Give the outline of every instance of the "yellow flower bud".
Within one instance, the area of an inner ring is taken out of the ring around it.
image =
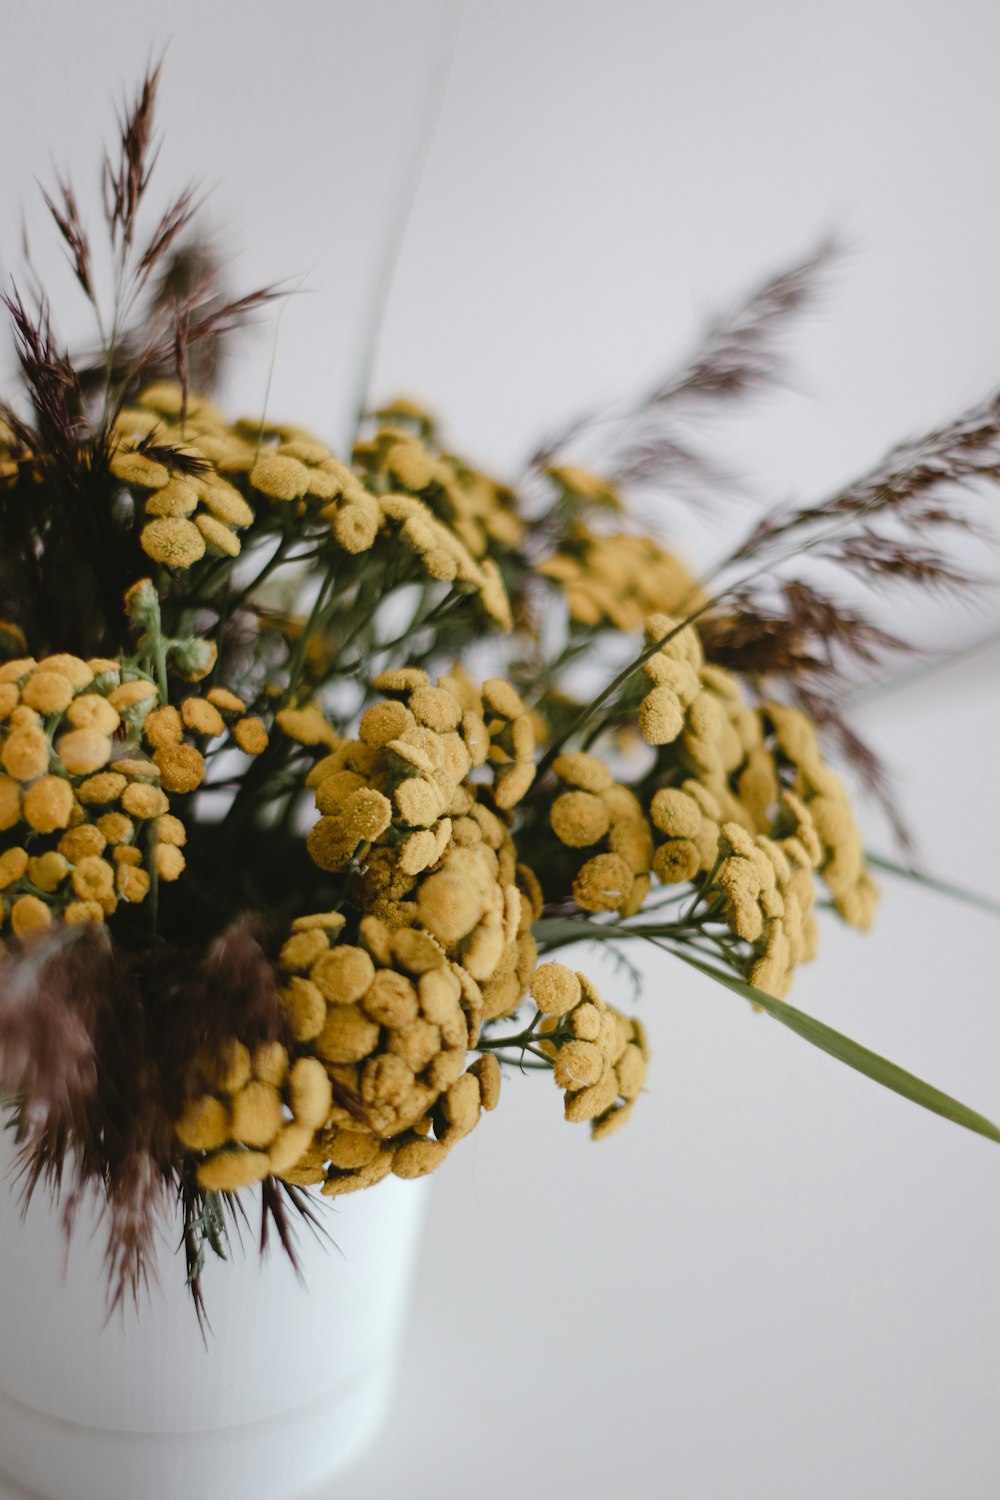
[[[37,888],[47,893],[53,893],[68,874],[69,866],[65,857],[56,851],[52,850],[30,859],[28,869],[28,877]]]
[[[306,978],[297,975],[290,978],[282,994],[293,1035],[300,1042],[312,1041],[322,1031],[326,1018],[326,1003],[323,995],[316,985]]]
[[[43,731],[37,728],[19,728],[9,735],[0,754],[0,762],[11,777],[23,783],[32,781],[47,772],[49,763],[49,742]],[[110,743],[106,741],[107,745],[110,754]]]
[[[111,741],[108,735],[91,728],[73,729],[57,741],[56,750],[66,770],[73,776],[88,776],[105,766],[111,755]]]
[[[445,870],[431,875],[421,885],[417,900],[419,919],[422,925],[445,946],[458,942],[470,932],[479,920],[482,913],[482,899],[478,892],[458,876]]]
[[[237,557],[241,550],[241,541],[232,529],[214,516],[200,513],[195,516],[194,524],[202,536],[210,555]]]
[[[407,1179],[414,1179],[426,1175],[437,1168],[448,1154],[449,1146],[442,1141],[427,1139],[419,1139],[402,1144],[395,1152],[392,1163],[392,1170],[395,1175]]]
[[[92,667],[76,656],[68,653],[56,653],[42,659],[38,666],[45,671],[57,672],[68,680],[76,693],[86,687],[93,681],[94,673]]]
[[[40,668],[24,685],[21,691],[21,701],[45,716],[63,712],[72,701],[74,694],[73,686],[61,673]]]
[[[417,992],[410,980],[403,975],[391,969],[379,969],[363,995],[362,1004],[364,1011],[375,1021],[382,1025],[396,1027],[416,1019],[418,1014]]]
[[[157,844],[153,856],[153,863],[160,879],[167,882],[171,882],[179,878],[186,865],[185,857],[180,848],[167,844]]]
[[[310,1128],[295,1121],[285,1123],[272,1142],[268,1152],[271,1172],[277,1176],[282,1176],[291,1170],[300,1162],[311,1146],[314,1134]]]
[[[0,890],[4,889],[21,879],[28,868],[29,856],[23,848],[15,847],[3,852],[0,856]]]
[[[167,812],[169,805],[168,799],[160,788],[145,782],[131,782],[121,794],[120,799],[122,808],[132,816],[141,820],[157,817]]]
[[[205,698],[189,697],[181,701],[180,716],[185,726],[193,732],[214,738],[224,733],[225,723],[219,710]]]
[[[0,775],[0,831],[4,831],[16,825],[21,816],[21,789],[16,781],[6,776]]]
[[[193,483],[179,476],[174,476],[150,498],[145,501],[145,515],[157,518],[188,518],[196,510],[198,501],[198,492]]]
[[[370,957],[362,948],[344,944],[326,950],[313,964],[310,976],[312,981],[333,1006],[352,1004],[364,996],[375,978],[375,968]]]
[[[205,761],[203,755],[194,746],[183,744],[164,746],[154,751],[153,759],[161,774],[161,782],[167,792],[186,793],[195,790],[202,782],[205,772]]]
[[[684,714],[679,698],[670,686],[660,685],[652,689],[642,700],[639,713],[639,725],[643,738],[651,745],[664,745],[672,743],[677,739],[684,727]]]
[[[291,501],[306,494],[309,484],[309,471],[298,459],[274,454],[261,454],[249,475],[251,485],[260,492],[272,498],[284,501]]]
[[[156,818],[154,826],[157,841],[162,844],[174,845],[180,847],[187,843],[187,834],[184,826],[178,818],[170,814],[163,814]]]
[[[316,1058],[302,1057],[295,1062],[289,1072],[287,1084],[290,1104],[295,1120],[312,1130],[316,1130],[326,1122],[332,1102],[332,1088],[329,1076],[320,1062]]]
[[[275,1138],[283,1122],[280,1093],[272,1085],[259,1080],[250,1080],[234,1097],[231,1104],[232,1116],[231,1133],[233,1139],[249,1146],[265,1147]]]
[[[176,708],[169,703],[161,708],[156,708],[142,720],[142,731],[148,744],[153,745],[154,750],[159,750],[167,745],[178,745],[184,737],[184,727]]]
[[[614,784],[611,771],[595,756],[586,752],[573,751],[563,753],[556,758],[552,766],[553,771],[565,784],[588,792],[599,793],[610,789]]]
[[[68,925],[75,925],[87,922],[103,922],[105,913],[103,908],[99,902],[87,900],[71,902],[65,908],[63,914],[63,922]]]
[[[532,976],[530,983],[530,992],[539,1010],[547,1015],[556,1016],[564,1015],[580,1002],[581,996],[580,980],[577,974],[558,962],[550,961],[538,967]]]
[[[594,1043],[582,1040],[573,1040],[560,1047],[555,1057],[553,1072],[556,1083],[565,1090],[574,1090],[595,1084],[601,1076],[604,1066],[604,1061],[601,1051]]]
[[[393,700],[389,700],[371,705],[362,716],[359,727],[359,738],[374,749],[380,749],[412,728],[415,723],[414,716],[403,703]]]
[[[51,775],[45,775],[31,785],[24,794],[22,816],[36,832],[49,833],[68,826],[74,806],[73,791],[68,781],[63,778]]]
[[[250,1150],[223,1150],[198,1165],[197,1173],[199,1184],[208,1191],[224,1192],[235,1191],[261,1181],[267,1176],[270,1170],[270,1161],[266,1152]]]
[[[359,1061],[370,1053],[377,1044],[379,1036],[379,1026],[366,1015],[357,1004],[336,1004],[330,1007],[323,1030],[314,1043],[319,1056],[332,1063],[346,1063]]]
[[[610,815],[604,802],[590,791],[574,790],[563,794],[553,803],[550,814],[551,827],[561,842],[569,847],[582,848],[598,842],[609,831]]]
[[[240,719],[233,727],[233,736],[239,748],[247,754],[255,756],[260,754],[267,748],[269,738],[263,722],[257,715]]]
[[[502,1077],[501,1068],[495,1056],[491,1053],[484,1053],[470,1067],[468,1072],[478,1079],[481,1106],[488,1111],[492,1111],[498,1104]]]
[[[147,555],[154,561],[171,568],[185,569],[190,567],[204,556],[206,548],[205,540],[197,526],[188,520],[175,517],[162,517],[148,522],[141,532],[140,543]]]
[[[616,910],[627,901],[632,889],[634,876],[626,863],[618,854],[597,854],[583,865],[573,883],[573,896],[579,906],[588,911],[599,912]]]
[[[618,1088],[616,1074],[610,1066],[593,1085],[583,1088],[576,1092],[567,1094],[565,1102],[565,1117],[571,1124],[592,1120],[610,1107],[616,1101]]]
[[[246,705],[242,699],[227,689],[220,687],[212,687],[206,694],[207,699],[223,714],[241,714],[245,712]]]
[[[182,1146],[187,1150],[196,1152],[217,1150],[230,1139],[229,1113],[227,1107],[213,1095],[204,1095],[188,1101],[179,1120],[175,1122],[175,1133]]]
[[[99,856],[106,847],[106,840],[103,834],[95,825],[84,823],[64,834],[58,845],[58,852],[73,864],[79,863],[84,858],[90,856]]]
[[[143,901],[147,895],[150,887],[150,876],[145,870],[130,862],[120,863],[118,868],[116,884],[118,895],[127,902],[137,904]],[[115,853],[130,854],[139,852],[131,850],[120,850]]]
[[[73,699],[66,712],[67,721],[75,728],[97,730],[101,735],[112,736],[120,724],[120,716],[116,708],[102,695],[94,693],[85,693]]]

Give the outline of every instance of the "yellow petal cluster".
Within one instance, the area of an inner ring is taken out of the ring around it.
[[[505,631],[512,626],[510,606],[498,567],[492,558],[477,559],[458,535],[436,517],[428,505],[416,496],[403,494],[382,495],[378,503],[387,530],[419,563],[422,571],[430,578],[462,587],[478,595],[484,613]]]
[[[39,660],[19,657],[0,665],[0,831],[16,840],[1,858],[0,924],[20,938],[59,922],[104,921],[122,903],[141,903],[147,896],[154,870],[161,880],[177,879],[184,867],[185,828],[170,812],[169,792],[186,789],[204,767],[193,747],[172,745],[150,757],[120,751],[124,736],[134,742],[169,709],[159,708],[156,685],[117,662],[59,653]]]
[[[634,1102],[644,1086],[649,1056],[645,1031],[640,1022],[607,1005],[590,979],[554,961],[539,966],[532,979],[531,994],[545,1017],[539,1028],[541,1049],[552,1059],[555,1083],[565,1092],[565,1118],[572,1123],[590,1122],[592,1138],[600,1139],[613,1133],[628,1121]]]
[[[333,874],[353,867],[362,910],[394,929],[427,934],[461,970],[463,984],[484,1017],[511,1014],[523,995],[535,956],[530,902],[522,899],[515,852],[507,819],[534,776],[532,725],[517,694],[499,678],[486,681],[480,691],[460,673],[434,682],[421,670],[403,669],[378,676],[372,686],[387,696],[363,713],[357,739],[344,741],[315,765],[308,778],[321,816],[307,837],[307,849],[319,868]]]
[[[787,994],[797,964],[810,961],[817,949],[818,932],[813,914],[815,886],[812,874],[819,851],[808,812],[793,794],[785,794],[776,831],[787,828],[785,835],[772,838],[759,834],[753,837],[737,823],[723,823],[719,844],[722,859],[714,882],[726,899],[726,918],[734,932],[752,946],[752,955],[745,975],[751,984],[780,999]]]
[[[355,458],[360,473],[336,459],[327,447],[302,429],[248,418],[229,424],[209,402],[191,397],[183,421],[181,388],[165,381],[146,388],[118,420],[112,470],[143,506],[146,522],[139,539],[150,558],[172,569],[186,569],[206,555],[239,555],[243,530],[252,536],[282,527],[289,512],[315,540],[327,539],[349,557],[366,554],[381,543],[398,559],[401,549],[410,555],[423,578],[451,583],[477,596],[484,615],[503,630],[512,628],[510,605],[497,563],[485,553],[491,545],[515,545],[522,533],[512,494],[455,460],[431,453],[409,425],[380,434],[371,444],[360,443]],[[180,450],[176,468],[167,467],[170,448]]]
[[[692,610],[702,601],[694,581],[679,559],[648,536],[623,532],[601,533],[579,521],[570,527],[558,551],[538,565],[537,571],[564,591],[571,619],[584,627],[615,629],[628,632],[641,629],[648,616],[654,613],[671,614],[683,607]]]
[[[653,795],[650,806],[650,817],[656,829],[665,836],[663,843],[657,846],[653,860],[653,870],[664,885],[686,882],[713,868],[717,858],[721,810],[714,796],[700,782],[688,779],[679,787],[660,788]]]
[[[518,546],[525,532],[514,492],[452,455],[442,452],[435,439],[432,423],[424,412],[398,402],[381,414],[391,419],[371,436],[355,445],[354,460],[373,490],[418,495],[435,517],[442,521],[476,560]]]
[[[139,541],[148,558],[168,568],[185,571],[206,556],[237,556],[241,552],[240,532],[253,524],[254,512],[236,488],[220,472],[210,453],[190,438],[203,429],[212,430],[212,408],[196,399],[183,427],[175,425],[181,413],[170,386],[149,387],[139,399],[139,407],[125,409],[115,421],[115,444],[110,461],[111,474],[130,492],[141,511]]]
[[[332,1087],[326,1070],[316,1058],[302,1055],[292,1060],[286,1047],[278,1040],[261,1042],[251,1050],[237,1039],[229,1042],[220,1058],[201,1057],[190,1097],[174,1127],[180,1146],[198,1157],[198,1181],[205,1190],[230,1191],[294,1169],[310,1147],[316,1132],[327,1122],[332,1101]]]
[[[873,923],[878,901],[878,889],[865,868],[863,841],[842,782],[823,761],[815,725],[801,710],[773,703],[765,705],[762,715],[765,724],[773,730],[778,758],[796,771],[795,790],[807,809],[821,848],[817,866],[833,896],[836,909],[847,924],[867,931]]]
[[[464,975],[430,936],[414,929],[393,929],[376,917],[363,918],[356,943],[343,942],[344,919],[335,912],[297,918],[279,956],[289,1028],[298,1058],[291,1069],[320,1069],[326,1086],[324,1111],[309,1115],[309,1138],[293,1161],[289,1145],[280,1155],[259,1136],[241,1143],[265,1155],[258,1168],[298,1185],[321,1185],[325,1194],[337,1195],[370,1186],[389,1173],[414,1178],[434,1169],[498,1100],[500,1077],[495,1058],[485,1057],[466,1067],[468,1049],[477,1040],[482,1010]],[[277,1145],[288,1142],[289,1123]]]
[[[653,840],[648,821],[636,796],[627,788],[615,782],[611,772],[597,756],[578,751],[564,753],[555,759],[552,769],[566,789],[554,798],[549,811],[549,820],[556,837],[567,849],[581,851],[580,862],[570,861],[573,897],[578,905],[589,912],[617,911],[624,917],[638,912],[650,888],[650,873],[653,857]]]

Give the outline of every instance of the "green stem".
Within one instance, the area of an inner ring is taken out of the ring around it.
[[[528,1053],[541,1060],[541,1065],[548,1068],[552,1068],[552,1060],[535,1047],[528,1044],[523,1044],[509,1049],[519,1054],[518,1060],[508,1057],[501,1057],[499,1060],[513,1066],[519,1066],[524,1053]],[[501,1050],[497,1047],[480,1041],[475,1050],[481,1051],[486,1050],[493,1052]]]
[[[969,905],[976,907],[994,916],[1000,916],[1000,902],[994,898],[931,875],[927,875],[885,857],[867,851],[864,858],[869,865],[890,875],[909,880]]]
[[[289,659],[289,679],[282,701],[286,704],[292,700],[299,683],[311,640],[326,605],[329,592],[335,581],[335,575],[332,568],[326,575],[317,595],[303,631]]]

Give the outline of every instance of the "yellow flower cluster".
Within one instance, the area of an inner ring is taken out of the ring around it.
[[[790,829],[784,837],[752,836],[736,822],[724,823],[719,843],[721,863],[714,881],[726,897],[726,918],[735,933],[753,946],[753,954],[745,977],[756,987],[781,999],[787,994],[797,964],[813,959],[818,945],[818,932],[812,912],[815,896],[813,872],[821,852],[809,814],[794,793],[783,796],[777,827]]]
[[[396,537],[418,560],[429,578],[444,582],[456,582],[477,593],[484,612],[504,630],[510,630],[512,622],[509,603],[499,569],[491,558],[476,559],[457,535],[438,519],[422,500],[412,495],[391,494],[382,496],[378,502],[383,520],[394,528]]]
[[[560,586],[565,594],[571,619],[586,627],[611,627],[625,631],[639,630],[651,612],[671,613],[681,607],[694,608],[700,600],[694,581],[679,560],[648,536],[622,532],[607,534],[596,532],[581,521],[571,526],[558,552],[538,565],[537,572]]]
[[[635,795],[627,788],[616,783],[609,769],[594,755],[574,750],[556,757],[552,770],[567,789],[554,799],[549,813],[551,826],[561,844],[572,850],[587,850],[587,857],[577,870],[573,882],[573,896],[579,906],[590,912],[618,911],[623,917],[637,913],[650,889],[650,870],[653,858],[653,840],[648,821]]]
[[[624,512],[625,508],[617,487],[584,468],[574,465],[550,465],[545,472],[556,487],[562,507],[572,518],[591,511],[618,514]]]
[[[395,929],[413,928],[429,935],[460,968],[466,989],[487,1018],[512,1012],[523,994],[535,957],[530,907],[519,889],[515,853],[505,816],[527,791],[534,776],[532,723],[515,691],[499,678],[485,682],[480,693],[461,673],[440,679],[435,686],[422,670],[402,669],[379,676],[372,685],[388,697],[364,711],[357,739],[343,742],[314,766],[308,777],[321,817],[307,837],[308,852],[320,868],[334,873],[355,866],[363,910]],[[473,780],[473,773],[492,778],[484,783]]]
[[[660,640],[664,643],[643,663],[643,671],[650,684],[640,704],[639,727],[644,739],[651,745],[664,746],[679,741],[698,769],[708,769],[716,760],[716,742],[724,729],[723,718],[714,696],[702,691],[702,673],[705,663],[700,639],[694,626],[679,627],[679,623],[667,614],[653,614],[646,620],[645,633],[648,645]]]
[[[565,1091],[565,1118],[572,1123],[590,1121],[594,1140],[608,1136],[625,1124],[645,1081],[648,1061],[648,1046],[642,1024],[607,1005],[588,978],[555,961],[539,965],[532,978],[531,995],[544,1018],[540,1028],[540,1048],[552,1058],[555,1083]]]
[[[191,428],[198,429],[212,408],[193,399],[190,421],[184,434],[165,428],[161,438],[158,403],[174,406],[171,387],[151,387],[138,408],[127,409],[118,416],[115,429],[116,444],[110,460],[111,474],[135,496],[142,509],[141,547],[152,560],[172,569],[186,570],[207,555],[237,557],[242,549],[238,532],[252,525],[255,514],[239,491],[224,478],[203,448],[190,440]],[[155,437],[161,456],[143,452],[145,440]],[[177,452],[181,464],[163,462],[167,445]],[[180,415],[179,391],[174,415]]]
[[[433,493],[470,497],[465,512],[445,506],[445,522],[414,493],[387,493],[381,468],[368,481],[336,459],[326,446],[301,429],[243,420],[229,425],[209,402],[191,397],[183,424],[181,388],[160,382],[147,388],[118,419],[112,471],[140,497],[148,520],[139,539],[152,559],[172,568],[189,568],[209,551],[234,556],[240,552],[239,529],[251,526],[256,514],[247,497],[257,501],[258,527],[290,506],[297,519],[307,518],[348,555],[367,553],[385,536],[397,552],[400,542],[428,578],[457,584],[477,595],[484,613],[504,630],[511,627],[510,607],[500,573],[493,559],[477,556],[462,533],[469,531],[475,506],[489,513],[494,531],[503,528],[497,518],[507,504],[497,486],[492,511],[483,496],[490,483],[478,475],[462,481],[457,466],[445,490],[439,484]],[[171,446],[200,468],[195,476],[174,473],[139,450],[151,434],[159,447]],[[396,446],[421,451],[420,440],[403,431]],[[464,515],[467,525],[451,525],[454,514]],[[411,467],[409,480],[420,477]]]
[[[142,736],[160,773],[161,785],[169,792],[184,793],[196,790],[205,775],[205,756],[202,747],[227,734],[238,748],[252,756],[260,754],[270,741],[268,731],[260,716],[247,714],[244,700],[224,687],[212,687],[203,695],[187,695],[177,705],[165,704],[150,711],[142,722]]]
[[[653,860],[653,869],[660,881],[668,885],[692,880],[701,873],[711,871],[718,856],[721,812],[718,803],[711,793],[699,781],[687,780],[679,787],[660,788],[654,793],[650,806],[650,817],[657,830],[665,836],[665,841],[656,848]]]
[[[495,1059],[485,1055],[466,1069],[467,1050],[478,1038],[481,1008],[462,971],[429,935],[412,928],[394,930],[374,916],[362,919],[357,945],[340,941],[345,919],[337,912],[297,918],[280,954],[284,999],[296,1060],[290,1064],[286,1050],[273,1043],[253,1056],[234,1043],[211,1092],[195,1097],[175,1128],[182,1146],[201,1155],[198,1171],[202,1186],[228,1190],[272,1174],[297,1185],[323,1185],[324,1193],[336,1195],[370,1186],[392,1172],[401,1177],[419,1177],[434,1169],[499,1098],[500,1071]]]
[[[400,402],[378,414],[390,420],[370,438],[355,444],[354,460],[373,489],[384,492],[400,491],[420,496],[428,508],[457,536],[475,559],[484,559],[491,551],[517,548],[524,536],[524,524],[518,512],[515,494],[453,455],[442,453],[433,439],[433,426],[425,413]]]
[[[722,859],[716,883],[726,896],[726,915],[736,934],[753,946],[747,977],[778,997],[786,995],[794,967],[815,955],[818,934],[811,912],[815,901],[814,873],[820,873],[832,891],[839,914],[851,925],[866,927],[872,920],[877,892],[865,869],[861,839],[843,785],[822,760],[815,724],[803,712],[773,703],[755,711],[744,703],[737,678],[705,660],[696,628],[688,625],[676,633],[643,664],[649,687],[640,705],[639,724],[645,739],[660,750],[659,766],[680,781],[655,789],[648,809],[653,826],[667,837],[655,850],[652,869],[664,884],[682,883],[708,873]],[[646,622],[647,641],[658,641],[677,628],[669,616],[656,615]]]
[[[155,684],[108,659],[85,660],[63,653],[41,659],[17,658],[0,666],[0,831],[12,831],[22,839],[0,854],[0,915],[18,938],[58,922],[100,921],[114,912],[119,901],[140,903],[147,895],[153,869],[162,880],[175,880],[184,868],[185,828],[171,812],[167,791],[187,789],[180,784],[191,767],[170,757],[150,760],[130,753],[157,698]]]
[[[198,1156],[198,1181],[205,1190],[231,1191],[248,1186],[271,1174],[280,1176],[293,1170],[310,1148],[315,1134],[328,1119],[332,1098],[331,1082],[323,1065],[315,1057],[301,1056],[291,1061],[286,1047],[279,1041],[260,1043],[252,1052],[242,1043],[233,1039],[218,1059],[202,1058],[196,1085],[174,1130],[182,1148]]]
[[[821,849],[817,862],[820,872],[833,895],[836,909],[847,924],[867,931],[873,923],[878,900],[878,889],[865,868],[863,844],[844,785],[823,761],[815,725],[801,710],[768,703],[761,714],[765,723],[773,729],[779,756],[797,770],[795,789],[808,811]]]

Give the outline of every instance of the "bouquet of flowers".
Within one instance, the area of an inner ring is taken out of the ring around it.
[[[232,421],[209,400],[223,338],[277,292],[228,297],[211,254],[189,232],[196,204],[186,191],[145,226],[156,74],[146,77],[103,172],[106,257],[90,239],[68,183],[47,202],[97,326],[95,347],[71,356],[58,340],[43,288],[7,293],[23,390],[0,407],[0,1065],[26,1191],[62,1192],[68,1222],[82,1193],[96,1188],[107,1208],[109,1280],[115,1299],[142,1284],[155,1223],[181,1205],[188,1281],[200,1312],[202,1267],[251,1187],[291,1256],[294,1216],[317,1221],[321,1198],[432,1172],[499,1102],[507,1067],[550,1074],[570,1120],[601,1141],[629,1120],[650,1061],[646,1027],[576,968],[575,945],[596,941],[626,955],[638,941],[713,978],[821,1048],[908,1098],[998,1141],[990,1122],[787,1003],[797,967],[817,956],[820,915],[867,930],[878,896],[838,758],[883,796],[882,770],[842,715],[846,684],[904,644],[836,594],[837,571],[869,585],[948,589],[966,582],[938,538],[971,520],[962,495],[1000,473],[1000,405],[995,399],[890,454],[876,470],[820,503],[784,506],[762,515],[710,578],[699,578],[628,509],[636,488],[680,500],[712,488],[713,467],[681,438],[683,413],[766,385],[781,373],[774,335],[808,297],[830,249],[763,286],[685,364],[610,421],[585,417],[538,449],[515,484],[497,481],[451,450],[428,412],[402,398],[364,415],[349,454],[268,413]],[[599,433],[605,441],[592,469],[571,461]]]

